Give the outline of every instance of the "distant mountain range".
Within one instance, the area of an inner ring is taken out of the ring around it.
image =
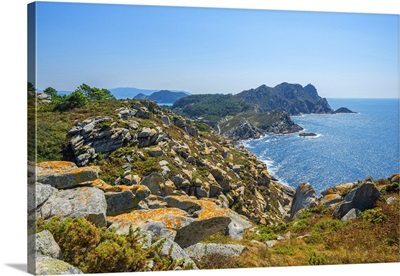
[[[128,87],[119,87],[117,88],[109,89],[114,96],[118,99],[135,98],[142,97],[140,98],[145,99],[147,98],[143,96],[150,96],[154,93],[156,92],[167,91],[171,93],[178,93],[179,95],[183,94],[186,96],[192,94],[190,93],[185,91],[177,90],[161,90],[147,89],[143,89]],[[172,103],[176,101],[170,101],[168,102],[162,102],[165,103]],[[174,97],[176,96],[171,96]]]
[[[116,87],[118,88],[113,88],[108,90],[118,99],[136,98],[147,99],[146,97],[151,95],[156,92],[167,91],[168,91],[172,99],[177,98],[181,98],[183,94],[184,96],[191,95],[191,93],[185,91],[179,90],[164,90],[146,89],[142,89],[131,87]],[[63,95],[67,95],[71,93],[73,91],[64,90],[60,90],[57,94]],[[149,99],[164,103],[173,103],[177,100],[170,101],[164,102],[166,101],[159,101],[155,99],[149,98]],[[153,97],[163,97],[162,95],[166,93],[163,93],[160,95],[157,94]],[[167,100],[169,99],[167,98],[161,98]],[[170,93],[176,93],[178,94],[170,94]]]

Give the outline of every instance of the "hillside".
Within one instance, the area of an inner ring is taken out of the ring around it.
[[[291,115],[307,114],[314,113],[323,114],[328,113],[334,113],[334,111],[329,105],[326,99],[319,96],[316,89],[313,85],[309,84],[304,87],[298,84],[282,83],[272,88],[265,85],[262,85],[255,89],[246,90],[236,95],[238,97],[242,99],[247,103],[251,104],[262,112],[265,112],[275,110],[283,110],[287,112]]]
[[[309,114],[313,113],[322,114],[328,114],[348,112],[353,112],[346,108],[342,108],[335,111],[330,107],[326,99],[320,97],[317,92],[316,88],[310,84],[304,87],[298,84],[281,83],[273,88],[262,85],[255,89],[246,90],[236,95],[228,94],[230,95],[211,94],[205,95],[192,95],[176,101],[172,108],[173,111],[183,116],[206,123],[213,127],[221,135],[234,141],[252,138],[257,138],[266,133],[284,134],[297,132],[303,129],[290,119],[290,115]]]
[[[50,102],[34,104],[29,95],[28,121],[30,129],[37,123],[36,137],[29,135],[29,160],[35,160],[33,144],[37,146],[37,163],[30,162],[28,168],[29,222],[31,237],[30,257],[37,261],[37,270],[43,274],[56,274],[81,271],[87,273],[184,269],[205,269],[218,268],[387,262],[399,262],[399,201],[398,174],[379,180],[367,179],[343,185],[335,185],[318,196],[309,184],[301,183],[296,189],[282,185],[269,174],[267,166],[243,147],[236,147],[206,124],[185,118],[148,100],[111,100],[89,101],[86,105],[61,112]],[[244,118],[251,120],[251,110],[239,110]],[[229,95],[220,98],[228,102],[232,100]]]
[[[155,101],[160,104],[171,104],[175,103],[178,99],[188,96],[188,93],[184,92],[174,92],[167,90],[160,90],[149,95],[145,95],[142,93],[140,93],[133,98],[138,99],[144,99],[151,100]]]

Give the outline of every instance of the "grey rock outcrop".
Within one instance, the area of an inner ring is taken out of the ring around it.
[[[153,195],[163,196],[164,194],[162,187],[164,180],[163,176],[159,173],[154,172],[149,175],[143,178],[141,182],[141,185],[147,186],[150,190]]]
[[[188,135],[196,137],[198,136],[198,131],[196,127],[188,120],[181,118],[175,118],[174,121],[174,125],[184,130]]]
[[[233,140],[244,140],[253,138],[254,139],[259,138],[263,134],[262,130],[254,126],[249,122],[246,120],[242,120],[241,122],[235,125],[235,127],[232,127],[229,124],[230,129],[228,131],[224,132],[223,133],[224,136]]]
[[[169,252],[172,259],[173,260],[183,260],[183,265],[192,265],[192,269],[193,269],[197,270],[198,268],[191,258],[190,257],[185,250],[184,250],[176,243],[170,239],[167,238],[164,243],[162,248],[160,252],[160,257],[165,257],[169,255]],[[157,243],[161,241],[156,242]]]
[[[297,212],[305,208],[311,208],[317,206],[317,196],[313,188],[309,183],[305,182],[304,183],[300,183],[296,189],[296,190],[292,203],[290,211],[290,218],[294,218]]]
[[[247,250],[247,247],[242,245],[226,244],[217,244],[213,243],[203,244],[198,243],[186,248],[185,249],[186,253],[192,258],[196,259],[200,259],[208,255],[220,255],[226,257],[235,257],[240,256],[243,252]]]
[[[138,203],[135,199],[135,195],[129,190],[125,190],[127,191],[119,192],[109,192],[105,193],[105,197],[107,204],[107,215],[110,216],[117,215],[122,213],[126,213],[132,210],[139,205],[138,204]]]
[[[246,228],[245,219],[233,211],[222,207],[209,200],[198,200],[186,195],[166,197],[165,199],[151,195],[147,200],[150,205],[150,197],[162,202],[160,204],[165,200],[167,206],[159,206],[154,209],[147,209],[135,210],[129,213],[107,218],[111,228],[115,228],[119,234],[127,233],[130,227],[136,228],[139,227],[143,230],[150,231],[153,235],[170,238],[180,246],[184,248],[199,242],[213,234],[223,230],[234,220],[242,226]]]
[[[323,204],[329,206],[335,205],[343,200],[343,197],[338,194],[328,194],[324,196],[323,196],[320,201],[322,205]]]
[[[190,215],[197,211],[201,209],[201,206],[198,204],[193,200],[188,200],[184,197],[180,196],[167,196],[166,198],[165,196],[165,201],[169,207],[174,207],[185,211]]]
[[[231,218],[231,222],[229,224],[225,229],[225,233],[231,238],[235,240],[240,240],[243,238],[244,230],[245,230],[251,227],[252,225],[248,219],[243,216],[240,215],[235,212],[231,212],[228,216]]]
[[[35,248],[29,248],[30,250],[35,249],[37,255],[49,256],[49,257],[57,259],[62,259],[62,254],[61,250],[59,246],[54,239],[54,238],[50,231],[46,230],[42,231],[42,232],[35,234],[35,244],[36,244]]]
[[[37,275],[57,275],[78,274],[83,274],[83,272],[77,268],[63,261],[46,256],[38,256],[36,259],[36,271],[35,271]]]
[[[107,116],[99,116],[94,118],[85,120],[79,123],[70,130],[67,135],[70,139],[71,148],[74,154],[76,163],[79,166],[85,166],[97,157],[99,153],[106,155],[119,148],[130,141],[132,137],[128,129],[116,127],[116,125],[111,117]],[[125,114],[119,117],[129,116]]]
[[[219,232],[228,226],[231,221],[230,217],[213,217],[208,219],[202,220],[196,220],[184,227],[180,228],[175,237],[174,241],[179,244],[183,249],[189,246],[197,243],[210,236],[215,233]]]
[[[138,142],[139,142],[138,146],[139,148],[148,147],[152,145],[157,145],[164,136],[155,129],[145,127],[139,132],[138,137]]]
[[[100,227],[106,226],[106,214],[107,206],[104,192],[94,187],[80,187],[78,188],[58,191],[49,198],[38,211],[38,217],[43,217],[44,219],[48,219],[54,216],[58,216],[62,218],[73,217],[71,218],[84,217],[89,221]]]
[[[91,166],[82,168],[78,168],[74,163],[65,161],[50,161],[46,162],[41,162],[36,164],[37,174],[37,182],[50,185],[58,189],[62,189],[75,187],[79,185],[84,182],[93,180],[98,178],[99,167],[95,166]]]
[[[30,211],[31,211],[35,210],[51,197],[51,196],[58,190],[50,185],[46,185],[41,183],[36,182],[38,183],[35,183],[36,199],[34,208],[31,209]]]
[[[359,210],[355,208],[353,208],[349,210],[341,219],[341,221],[347,221],[357,218],[359,213]]]
[[[373,208],[381,195],[380,191],[378,189],[374,184],[370,182],[365,182],[367,183],[362,184],[358,187],[354,189],[345,197],[344,202],[337,206],[332,216],[335,218],[342,218],[346,214],[352,209],[355,208],[362,211]]]

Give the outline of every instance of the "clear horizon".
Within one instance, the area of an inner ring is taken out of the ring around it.
[[[167,90],[183,90],[193,94],[238,93],[264,84],[273,87],[283,82],[296,83],[303,85],[313,84],[322,98],[399,98],[398,64],[399,56],[399,15],[390,15],[325,12],[307,12],[212,8],[198,8],[122,5],[37,2],[37,54],[37,78],[36,86],[40,91],[49,86],[59,90],[73,90],[83,83],[102,88],[132,87],[142,89]]]

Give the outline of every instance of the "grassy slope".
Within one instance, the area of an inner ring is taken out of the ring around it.
[[[276,226],[265,226],[259,225],[252,229],[246,231],[244,240],[240,241],[231,240],[220,233],[209,238],[206,242],[240,244],[248,246],[249,250],[239,257],[229,258],[210,256],[197,262],[199,267],[208,269],[225,268],[235,268],[281,266],[349,264],[396,262],[400,261],[399,247],[400,199],[398,191],[385,194],[382,200],[378,202],[376,208],[364,212],[356,219],[345,222],[331,218],[332,210],[321,206],[305,211],[298,220]],[[268,248],[263,242],[275,239],[279,236],[286,237],[292,237],[281,241],[272,248]],[[388,205],[385,200],[390,197],[398,198],[395,203]],[[298,238],[298,237],[309,235],[308,237]]]

